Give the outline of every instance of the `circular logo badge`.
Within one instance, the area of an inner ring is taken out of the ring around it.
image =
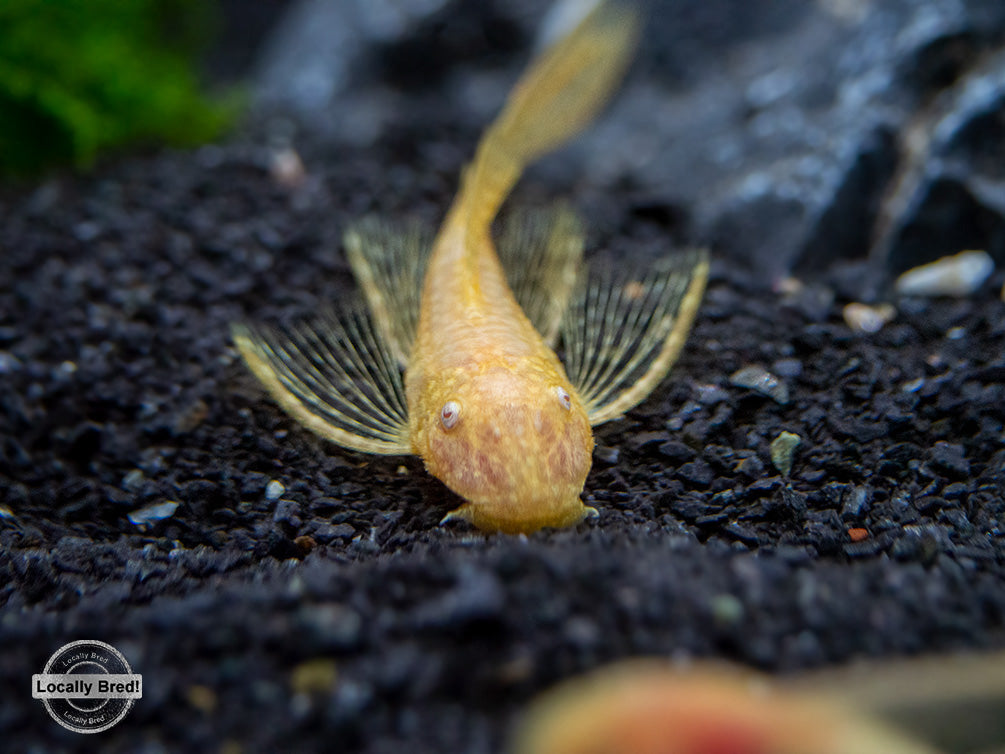
[[[134,674],[124,656],[109,644],[94,640],[81,640],[64,645],[50,657],[42,673],[32,676],[32,697],[41,699],[52,719],[69,730],[85,734],[97,733],[109,729],[123,719],[135,701],[142,697],[142,675]]]

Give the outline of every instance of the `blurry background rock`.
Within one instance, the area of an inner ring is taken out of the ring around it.
[[[796,0],[741,4],[726,0],[656,0],[649,5],[650,16],[640,59],[622,96],[603,123],[566,151],[537,168],[564,186],[577,179],[580,205],[601,223],[650,224],[664,237],[711,242],[770,281],[794,270],[822,269],[838,259],[864,259],[869,253],[892,274],[966,248],[985,248],[1000,264],[1005,258],[1005,75],[1005,5],[998,0]],[[298,118],[344,145],[360,146],[406,133],[461,133],[468,142],[499,106],[549,5],[545,0],[472,3],[455,0],[297,0],[265,39],[256,68],[256,96],[260,105]],[[631,194],[634,217],[620,220],[604,203],[612,189]]]
[[[911,267],[970,248],[984,248],[1000,265],[1005,259],[1005,7],[997,0],[786,0],[738,5],[730,0],[652,0],[642,51],[625,91],[600,126],[535,170],[548,184],[577,184],[577,202],[600,234],[630,233],[706,243],[755,270],[763,283],[844,263],[875,263],[881,271],[852,298],[870,303],[893,277]],[[249,81],[257,108],[248,123],[256,128],[261,114],[278,149],[306,131],[331,148],[365,148],[376,143],[412,143],[418,168],[453,172],[502,101],[552,5],[546,0],[466,2],[459,0],[274,0],[264,3],[145,0],[136,3],[12,0],[0,10],[0,104],[7,116],[0,128],[0,172],[24,174],[55,164],[89,165],[103,149],[137,143],[191,144],[216,137],[234,112],[233,97],[214,103],[201,95],[193,62],[215,32],[215,42],[202,59],[214,82]],[[626,197],[630,214],[607,200],[613,190]]]
[[[102,151],[128,145],[159,143],[190,146],[218,136],[236,110],[231,97],[214,103],[202,95],[193,63],[209,39],[212,23],[212,5],[198,0],[66,0],[5,0],[0,6],[0,152],[0,175],[31,175],[51,166],[69,165],[87,168]]]

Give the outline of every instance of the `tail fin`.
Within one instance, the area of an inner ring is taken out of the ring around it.
[[[517,83],[502,112],[483,137],[474,160],[466,169],[461,196],[469,228],[474,230],[488,228],[500,206],[527,165],[574,136],[592,120],[620,79],[630,60],[639,25],[637,14],[628,8],[616,7],[603,0],[570,32],[542,53]]]

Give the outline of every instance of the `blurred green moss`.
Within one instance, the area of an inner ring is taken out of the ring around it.
[[[27,176],[58,165],[88,168],[99,154],[113,148],[145,144],[194,145],[215,138],[233,121],[237,108],[233,95],[214,102],[200,91],[196,62],[212,31],[215,11],[210,0],[1,0],[0,5],[0,175]]]

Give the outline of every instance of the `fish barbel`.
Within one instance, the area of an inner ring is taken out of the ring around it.
[[[592,426],[619,416],[643,400],[666,375],[683,346],[704,290],[708,268],[705,252],[695,251],[663,259],[646,272],[588,271],[583,263],[583,234],[577,218],[565,207],[511,214],[495,246],[490,229],[502,204],[528,163],[578,134],[603,105],[628,64],[639,24],[634,12],[602,3],[535,61],[514,88],[501,114],[485,133],[444,222],[434,239],[420,228],[400,228],[370,219],[347,231],[346,252],[367,305],[335,311],[285,329],[235,324],[233,338],[245,362],[287,412],[314,432],[342,446],[367,453],[419,455],[430,472],[466,501],[443,520],[464,519],[484,530],[514,533],[574,524],[591,511],[580,499],[593,454]],[[560,336],[566,353],[564,367],[553,349]]]

